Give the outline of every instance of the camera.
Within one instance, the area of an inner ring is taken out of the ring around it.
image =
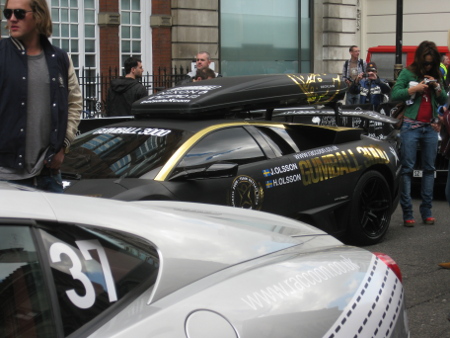
[[[434,83],[438,81],[435,79],[431,79],[425,78],[424,80],[424,84],[428,84],[427,85],[430,83]]]

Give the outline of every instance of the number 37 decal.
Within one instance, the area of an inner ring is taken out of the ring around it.
[[[94,305],[96,299],[96,295],[92,281],[89,278],[82,270],[83,265],[79,257],[73,248],[65,243],[58,242],[51,245],[49,251],[50,258],[53,263],[61,262],[61,255],[64,254],[68,256],[72,263],[72,266],[69,270],[74,280],[79,280],[83,285],[86,291],[84,296],[80,296],[74,289],[67,290],[66,293],[71,302],[76,306],[83,309],[87,309]],[[89,251],[96,250],[98,254],[110,302],[114,302],[117,301],[117,295],[114,281],[112,275],[110,266],[104,249],[98,240],[82,240],[75,242],[84,258],[86,261],[93,260],[93,259]]]

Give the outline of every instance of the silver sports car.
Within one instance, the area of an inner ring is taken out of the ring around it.
[[[408,337],[409,333],[401,275],[397,265],[387,256],[344,245],[333,237],[307,224],[272,214],[230,207],[179,202],[157,201],[131,202],[7,189],[0,192],[0,337],[7,337],[186,337],[190,338],[285,337]]]

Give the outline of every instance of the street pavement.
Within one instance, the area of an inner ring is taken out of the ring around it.
[[[411,338],[450,338],[450,270],[439,268],[438,263],[446,261],[450,262],[450,208],[440,188],[433,204],[433,216],[437,218],[437,223],[433,225],[425,225],[421,223],[419,211],[420,200],[415,197],[413,202],[416,222],[416,226],[411,228],[404,227],[402,223],[402,213],[399,205],[392,217],[390,227],[383,242],[365,248],[373,252],[383,252],[393,258],[401,268],[405,293],[406,303],[411,333]]]

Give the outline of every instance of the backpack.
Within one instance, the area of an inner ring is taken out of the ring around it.
[[[359,85],[353,82],[352,83],[347,91],[352,94],[359,94],[360,90]],[[348,66],[349,60],[346,60],[345,63],[344,68],[345,66],[345,71],[344,75],[346,78],[348,71]],[[360,66],[362,68],[363,72],[365,72],[363,59],[359,59],[358,66]]]
[[[360,66],[362,69],[364,73],[365,71],[364,67],[364,63],[363,59],[359,59],[358,66]],[[345,63],[344,68],[345,66],[345,71],[344,75],[346,78],[348,71],[348,66],[349,60],[346,60]]]

